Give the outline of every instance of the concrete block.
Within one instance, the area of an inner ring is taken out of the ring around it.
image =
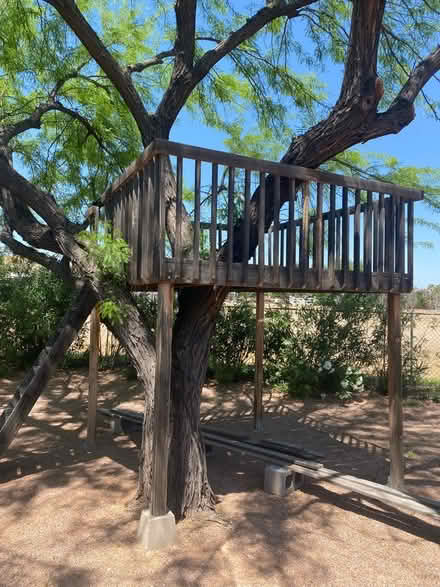
[[[140,519],[138,527],[137,536],[138,541],[143,545],[146,550],[153,550],[160,549],[175,543],[176,539],[176,526],[174,514],[170,511],[166,514],[161,516],[152,516],[150,510],[143,510]]]
[[[303,475],[289,471],[286,467],[275,465],[265,465],[264,490],[265,492],[284,497],[291,490],[297,489],[302,486],[304,479]]]
[[[113,416],[111,422],[111,429],[113,434],[119,436],[124,434],[124,433],[121,422],[121,418],[116,416]]]

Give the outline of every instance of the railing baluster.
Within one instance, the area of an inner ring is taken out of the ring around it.
[[[132,199],[131,222],[131,243],[132,254],[130,264],[131,269],[130,278],[132,282],[136,282],[138,278],[138,249],[139,241],[138,237],[139,217],[139,172],[135,176],[133,182]]]
[[[378,244],[378,202],[376,199],[373,203],[373,266],[372,270],[375,274],[378,270],[379,257]]]
[[[409,287],[412,288],[413,286],[413,262],[414,230],[414,202],[410,200],[407,203],[408,208],[407,217],[407,229],[408,233],[407,240],[407,259],[408,265],[407,270],[409,283]]]
[[[341,259],[341,217],[340,213],[336,210],[336,259],[335,261],[336,269],[340,270],[342,268]]]
[[[258,285],[262,286],[264,282],[265,251],[265,242],[264,244],[265,236],[265,173],[260,172],[260,180],[258,202],[258,278]]]
[[[350,235],[349,224],[348,197],[348,189],[345,187],[343,187],[343,191],[342,202],[343,206],[342,227],[342,258],[343,280],[343,287],[347,287],[348,282],[349,262],[349,239]]]
[[[234,194],[235,172],[235,168],[229,166],[228,173],[228,234],[227,257],[227,281],[232,281],[233,277],[232,273],[233,267],[234,237],[233,233],[234,221]]]
[[[302,274],[301,278],[303,287],[306,285],[306,272],[309,266],[309,196],[309,182],[305,181],[302,183],[303,205],[303,210],[300,253],[300,266]]]
[[[316,219],[314,223],[314,250],[315,254],[314,259],[314,268],[317,273],[317,278],[318,286],[322,287],[323,254],[323,218],[322,214],[323,202],[322,183],[317,183],[317,198]]]
[[[249,254],[250,224],[250,193],[251,171],[245,169],[245,179],[244,202],[244,222],[242,256],[242,277],[243,283],[247,283],[248,275]]]
[[[394,232],[395,228],[394,201],[394,197],[390,196],[385,200],[386,204],[385,236],[385,251],[386,255],[385,264],[385,271],[390,274],[390,288],[392,284],[392,275],[394,272],[394,253],[395,241]]]
[[[277,175],[274,176],[274,211],[273,234],[273,273],[272,278],[275,285],[279,285],[280,281],[280,250],[279,246],[280,236],[279,232],[280,232],[280,177]]]
[[[211,199],[211,213],[210,236],[209,238],[210,242],[210,250],[209,265],[210,279],[214,284],[216,280],[216,269],[217,265],[216,254],[216,240],[217,218],[218,175],[218,164],[214,163],[212,165]]]
[[[193,281],[200,281],[200,200],[201,178],[201,164],[200,160],[195,160],[195,177],[194,200],[194,216],[193,239]]]
[[[330,205],[328,225],[328,271],[329,277],[330,287],[334,287],[335,283],[335,211],[336,189],[336,185],[330,185]]]
[[[358,188],[355,192],[355,203],[354,226],[354,257],[353,261],[354,281],[355,287],[357,290],[360,286],[360,214],[361,210],[360,191]],[[365,211],[364,213],[364,219],[365,217]],[[364,261],[365,263],[365,256]]]
[[[365,286],[369,288],[371,287],[372,253],[372,233],[371,229],[372,221],[372,194],[369,190],[367,193],[367,207],[364,213],[364,264],[365,282]]]
[[[385,209],[384,194],[379,192],[378,222],[378,227],[379,231],[378,238],[378,272],[385,272],[384,261],[384,254],[385,232]]]
[[[296,191],[295,180],[290,178],[288,181],[289,207],[288,233],[287,252],[287,261],[288,271],[289,287],[293,287],[294,273],[296,262],[296,236],[295,213],[295,203]]]
[[[397,257],[396,264],[396,270],[399,274],[399,283],[400,285],[399,290],[401,289],[403,281],[403,277],[405,266],[405,213],[404,204],[403,200],[399,197],[397,197],[396,207],[397,219],[397,232],[396,230],[397,249],[396,253]]]
[[[285,266],[285,234],[286,230],[284,226],[280,231],[280,266],[283,267]]]
[[[183,161],[182,157],[177,157],[176,180],[176,231],[174,255],[175,261],[175,273],[178,278],[182,277],[182,223],[183,191]]]
[[[165,155],[159,155],[155,157],[154,164],[154,208],[155,212],[154,231],[154,270],[155,278],[159,281],[167,277],[164,270],[165,264],[166,221],[165,194],[163,193],[165,166]]]

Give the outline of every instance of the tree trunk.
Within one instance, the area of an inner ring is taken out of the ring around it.
[[[56,333],[50,342],[41,352],[35,365],[30,369],[22,383],[18,387],[14,395],[3,412],[0,416],[0,456],[4,453],[12,441],[36,402],[45,389],[50,378],[60,361],[64,358],[66,352],[74,340],[96,303],[96,296],[88,285],[84,285],[63,319]]]
[[[214,509],[215,498],[208,479],[204,447],[201,440],[199,426],[201,389],[205,379],[208,360],[209,344],[215,323],[215,318],[227,294],[227,288],[216,289],[207,287],[198,289],[185,288],[180,291],[179,300],[179,308],[173,332],[173,354],[171,398],[171,440],[169,466],[168,499],[170,507],[178,520],[197,511]]]

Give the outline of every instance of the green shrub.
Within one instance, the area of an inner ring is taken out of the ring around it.
[[[6,264],[0,259],[0,365],[3,371],[10,371],[14,369],[20,369],[32,364],[55,330],[56,326],[69,307],[72,295],[72,291],[49,271],[19,259],[14,259]]]
[[[239,296],[237,302],[230,306],[225,306],[219,314],[217,318],[215,332],[211,342],[211,357],[210,361],[215,373],[216,377],[220,377],[225,384],[242,379],[249,370],[248,364],[255,350],[255,315],[252,307],[247,299]]]

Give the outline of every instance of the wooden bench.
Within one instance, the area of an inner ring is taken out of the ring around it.
[[[323,457],[320,454],[295,445],[271,440],[257,440],[234,434],[202,424],[201,431],[205,445],[216,446],[244,454],[248,454],[272,466],[277,466],[286,470],[290,474],[295,474],[302,477],[290,479],[285,473],[279,476],[285,477],[286,485],[285,490],[298,487],[301,483],[303,477],[307,477],[315,481],[329,483],[349,490],[370,499],[376,500],[396,508],[407,510],[420,514],[440,518],[440,502],[426,498],[419,497],[370,481],[349,475],[345,475],[333,470],[325,468],[323,464],[313,459]],[[143,426],[143,415],[132,411],[116,409],[105,409],[99,408],[97,412],[112,419],[112,429],[123,433],[123,421],[131,422],[137,426]],[[279,478],[270,480],[279,488]]]

